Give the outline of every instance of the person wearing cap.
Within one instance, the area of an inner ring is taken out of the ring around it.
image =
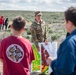
[[[20,16],[16,17],[13,21],[13,22],[11,26],[12,31],[12,35],[7,37],[8,38],[4,38],[0,43],[0,60],[3,61],[3,75],[30,75],[30,65],[33,59],[34,60],[35,59],[31,43],[30,42],[30,41],[25,38],[24,39],[21,35],[25,29],[25,26],[26,22],[24,18]]]
[[[38,43],[41,42],[45,42],[46,40],[46,27],[45,23],[42,19],[42,13],[40,11],[36,11],[35,14],[35,20],[32,24],[30,30],[31,30],[32,40],[32,41],[36,46],[38,50],[39,52],[40,50]]]

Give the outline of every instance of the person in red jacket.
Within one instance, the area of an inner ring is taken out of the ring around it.
[[[0,30],[1,32],[4,28],[4,16],[1,16],[0,19]]]
[[[0,16],[0,31],[2,31],[2,25],[3,27],[2,22],[2,18]]]
[[[4,16],[1,16],[2,22],[2,30],[4,30]]]
[[[12,31],[12,35],[8,37],[3,39],[0,43],[0,58],[2,62],[3,60],[3,75],[30,75],[30,65],[32,61],[32,60],[36,59],[34,58],[34,54],[32,48],[32,44],[27,39],[22,37],[21,35],[25,29],[25,25],[26,23],[24,18],[20,16],[18,17],[16,17],[13,21],[12,26],[11,24]]]

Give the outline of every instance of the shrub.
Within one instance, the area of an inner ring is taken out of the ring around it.
[[[62,35],[58,34],[52,34],[51,37],[52,41],[56,40]]]
[[[27,35],[31,35],[31,33],[30,29],[27,29]]]
[[[55,30],[51,29],[50,28],[49,33],[53,33],[54,31]]]

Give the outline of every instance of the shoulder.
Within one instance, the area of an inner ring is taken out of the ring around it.
[[[37,25],[36,21],[33,21],[31,25],[32,26],[33,26]]]
[[[76,35],[72,35],[68,37],[69,41],[67,42],[71,45],[76,46]]]
[[[67,48],[71,49],[75,49],[74,48],[76,45],[76,35],[71,36],[73,35],[68,36],[64,41],[63,41],[61,45],[65,48],[69,49]]]
[[[31,25],[31,30],[32,30],[37,28],[37,23],[34,21]]]
[[[31,42],[27,39],[23,37],[22,36],[22,40],[29,43]]]
[[[32,46],[31,42],[27,39],[23,37],[22,39],[24,44],[29,48],[29,47],[33,47]]]
[[[41,23],[45,25],[45,21],[43,20],[41,20]]]
[[[3,45],[7,43],[8,43],[11,38],[11,36],[9,36],[7,37],[3,39],[2,38],[1,44],[3,44]]]

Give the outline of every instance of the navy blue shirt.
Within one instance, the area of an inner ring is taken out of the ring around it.
[[[57,53],[57,59],[53,61],[52,61],[51,65],[54,75],[72,75],[70,74],[75,75],[76,75],[76,68],[75,70],[76,64],[76,30],[74,30],[65,40],[61,43]]]

